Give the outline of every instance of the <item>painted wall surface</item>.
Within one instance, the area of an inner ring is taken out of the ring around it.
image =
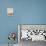
[[[18,31],[17,28],[17,24],[46,24],[46,0],[0,0],[0,44],[7,44],[8,43],[8,39],[7,39],[9,32],[16,32],[16,35]],[[14,9],[14,16],[9,17],[8,15],[7,17],[7,8],[8,8],[11,7]],[[17,40],[16,41],[17,43]]]

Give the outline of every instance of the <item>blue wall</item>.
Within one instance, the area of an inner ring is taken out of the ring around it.
[[[46,0],[0,0],[0,44],[3,43],[8,43],[8,41],[7,37],[10,31],[11,32],[16,32],[17,34],[17,24],[46,24]],[[10,8],[8,7],[13,7],[14,11],[14,16],[10,16],[12,17],[7,16],[7,8]],[[16,41],[17,43],[17,40]]]

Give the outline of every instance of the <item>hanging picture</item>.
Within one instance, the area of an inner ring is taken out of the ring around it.
[[[9,16],[13,16],[13,8],[7,8],[7,15]]]

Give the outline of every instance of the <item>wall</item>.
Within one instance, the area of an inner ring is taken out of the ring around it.
[[[11,32],[17,32],[17,24],[46,24],[46,0],[0,0],[0,44],[4,44],[9,42],[8,41],[7,37],[10,31]],[[7,8],[9,7],[13,7],[14,9],[14,16],[13,17],[11,16],[12,17],[7,16]],[[17,40],[16,41],[17,43]]]

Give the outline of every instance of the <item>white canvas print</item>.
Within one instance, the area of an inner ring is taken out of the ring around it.
[[[13,8],[7,8],[7,15],[9,16],[13,16]]]

